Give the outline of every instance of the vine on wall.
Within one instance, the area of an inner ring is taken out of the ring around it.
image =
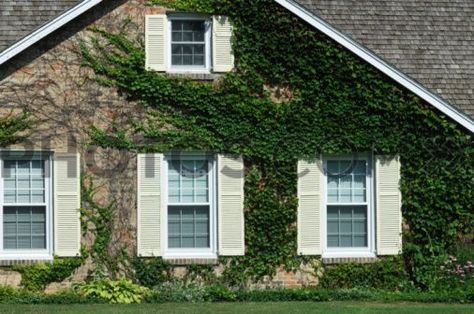
[[[27,138],[27,133],[24,132],[28,131],[31,127],[33,121],[30,116],[27,112],[16,114],[12,112],[8,114],[4,115],[0,117],[0,147],[5,147],[17,143],[23,139]]]
[[[116,147],[139,151],[160,151],[197,149],[244,155],[247,170],[245,190],[246,256],[222,259],[227,265],[223,275],[231,284],[239,284],[273,274],[279,264],[292,269],[304,260],[296,255],[296,164],[298,159],[311,158],[317,153],[373,152],[377,154],[400,154],[402,167],[403,214],[407,228],[404,237],[404,254],[407,270],[417,285],[425,288],[430,279],[420,275],[435,257],[450,252],[459,236],[473,232],[474,168],[474,147],[471,134],[400,86],[272,1],[260,0],[155,1],[151,4],[160,4],[180,10],[215,13],[230,16],[234,26],[233,48],[236,59],[235,71],[227,74],[216,84],[195,82],[145,70],[143,47],[139,40],[93,28],[97,38],[81,45],[81,49],[86,65],[93,69],[101,83],[116,87],[131,100],[140,101],[147,109],[147,118],[140,121],[130,121],[130,125],[115,125],[107,130],[91,128],[91,136],[95,144],[105,147]]]

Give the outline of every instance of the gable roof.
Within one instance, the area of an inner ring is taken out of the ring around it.
[[[474,53],[472,49],[474,25],[472,12],[473,4],[469,4],[470,0],[382,0],[378,1],[360,0],[274,0],[361,58],[469,130],[474,134],[474,85]],[[453,24],[462,26],[451,26],[447,18],[438,21],[436,15],[444,15],[438,11],[443,12],[449,11],[454,21]],[[429,13],[432,3],[436,3],[440,8],[444,3],[446,9]],[[339,30],[330,21],[339,22],[341,28],[346,27],[349,31]],[[362,38],[358,40],[348,34],[351,29]],[[402,9],[405,3],[414,13],[407,13]],[[463,13],[461,3],[465,4],[466,10],[471,7],[471,12]],[[446,98],[462,99],[459,103],[449,102]],[[458,3],[460,7],[453,8],[448,4],[452,1]],[[412,24],[410,31],[404,31],[403,26]],[[442,29],[452,29],[451,33],[443,34]],[[452,82],[444,75],[458,78]],[[430,35],[433,39],[421,39]],[[464,23],[462,16],[470,21]],[[322,11],[327,16],[320,17]]]
[[[48,22],[66,10],[72,7],[79,2],[82,2],[79,0],[56,0],[24,1],[3,0],[0,9],[0,51],[4,50],[37,28]]]
[[[103,0],[8,0],[2,0],[0,8],[0,65],[67,23],[102,1]]]
[[[296,2],[374,52],[385,60],[441,97],[452,105],[474,118],[474,0],[381,0],[377,1],[363,0],[296,0]]]
[[[382,0],[378,1],[360,0],[274,0],[286,8],[421,98],[469,130],[474,133],[474,49],[472,51],[474,26],[474,4],[469,0]],[[27,48],[104,0],[4,0],[7,4],[0,10],[0,65],[4,63]]]

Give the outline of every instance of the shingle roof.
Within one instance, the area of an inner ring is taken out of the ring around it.
[[[474,0],[379,0],[375,1],[365,0],[295,0],[301,5],[339,30],[374,52],[388,62],[441,97],[452,105],[474,118]]]
[[[0,0],[0,51],[4,50],[22,38],[68,9],[82,1],[80,0]]]

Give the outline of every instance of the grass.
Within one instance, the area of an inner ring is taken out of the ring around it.
[[[32,313],[85,313],[89,314],[104,313],[187,313],[243,313],[247,314],[258,313],[269,313],[273,314],[284,313],[323,313],[327,314],[346,313],[363,314],[380,313],[389,314],[393,313],[434,314],[474,313],[474,305],[450,304],[393,303],[357,302],[324,302],[320,303],[302,302],[277,302],[275,303],[181,303],[129,305],[111,305],[99,304],[77,305],[20,305],[6,304],[0,305],[0,313],[19,313],[23,314]]]

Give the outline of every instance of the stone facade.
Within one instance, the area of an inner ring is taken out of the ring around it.
[[[133,153],[111,149],[92,148],[87,145],[89,138],[87,131],[92,124],[105,129],[114,122],[120,123],[132,118],[140,118],[144,113],[137,104],[127,101],[115,89],[102,87],[92,78],[93,74],[89,68],[81,66],[82,59],[79,53],[79,44],[91,36],[91,32],[87,31],[87,27],[94,25],[112,32],[126,32],[129,37],[144,41],[144,14],[165,12],[164,8],[144,6],[145,0],[119,1],[108,1],[83,15],[0,67],[0,114],[4,114],[26,110],[32,114],[36,123],[27,141],[11,147],[15,149],[38,150],[49,150],[57,152],[81,152],[82,173],[91,175],[95,185],[100,187],[95,200],[100,204],[107,204],[115,200],[117,209],[114,221],[115,228],[109,250],[113,254],[125,249],[130,256],[136,256],[136,157]],[[301,265],[296,271],[287,271],[281,267],[273,278],[267,278],[258,284],[248,283],[252,288],[273,287],[298,287],[319,284],[313,265]],[[94,265],[89,259],[64,283],[53,283],[47,286],[46,292],[50,293],[69,287],[71,282],[85,281]],[[20,286],[21,277],[19,273],[0,270],[0,285]],[[177,265],[173,270],[174,276],[183,277],[186,273],[186,265],[197,262],[186,260],[170,261]],[[204,264],[214,264],[216,276],[222,273],[223,266],[217,264],[217,260],[206,260]],[[274,98],[280,102],[290,97],[287,92],[277,91]],[[86,235],[82,240],[82,244],[89,245],[94,241],[91,235]],[[198,80],[216,80],[216,75],[192,77]]]

